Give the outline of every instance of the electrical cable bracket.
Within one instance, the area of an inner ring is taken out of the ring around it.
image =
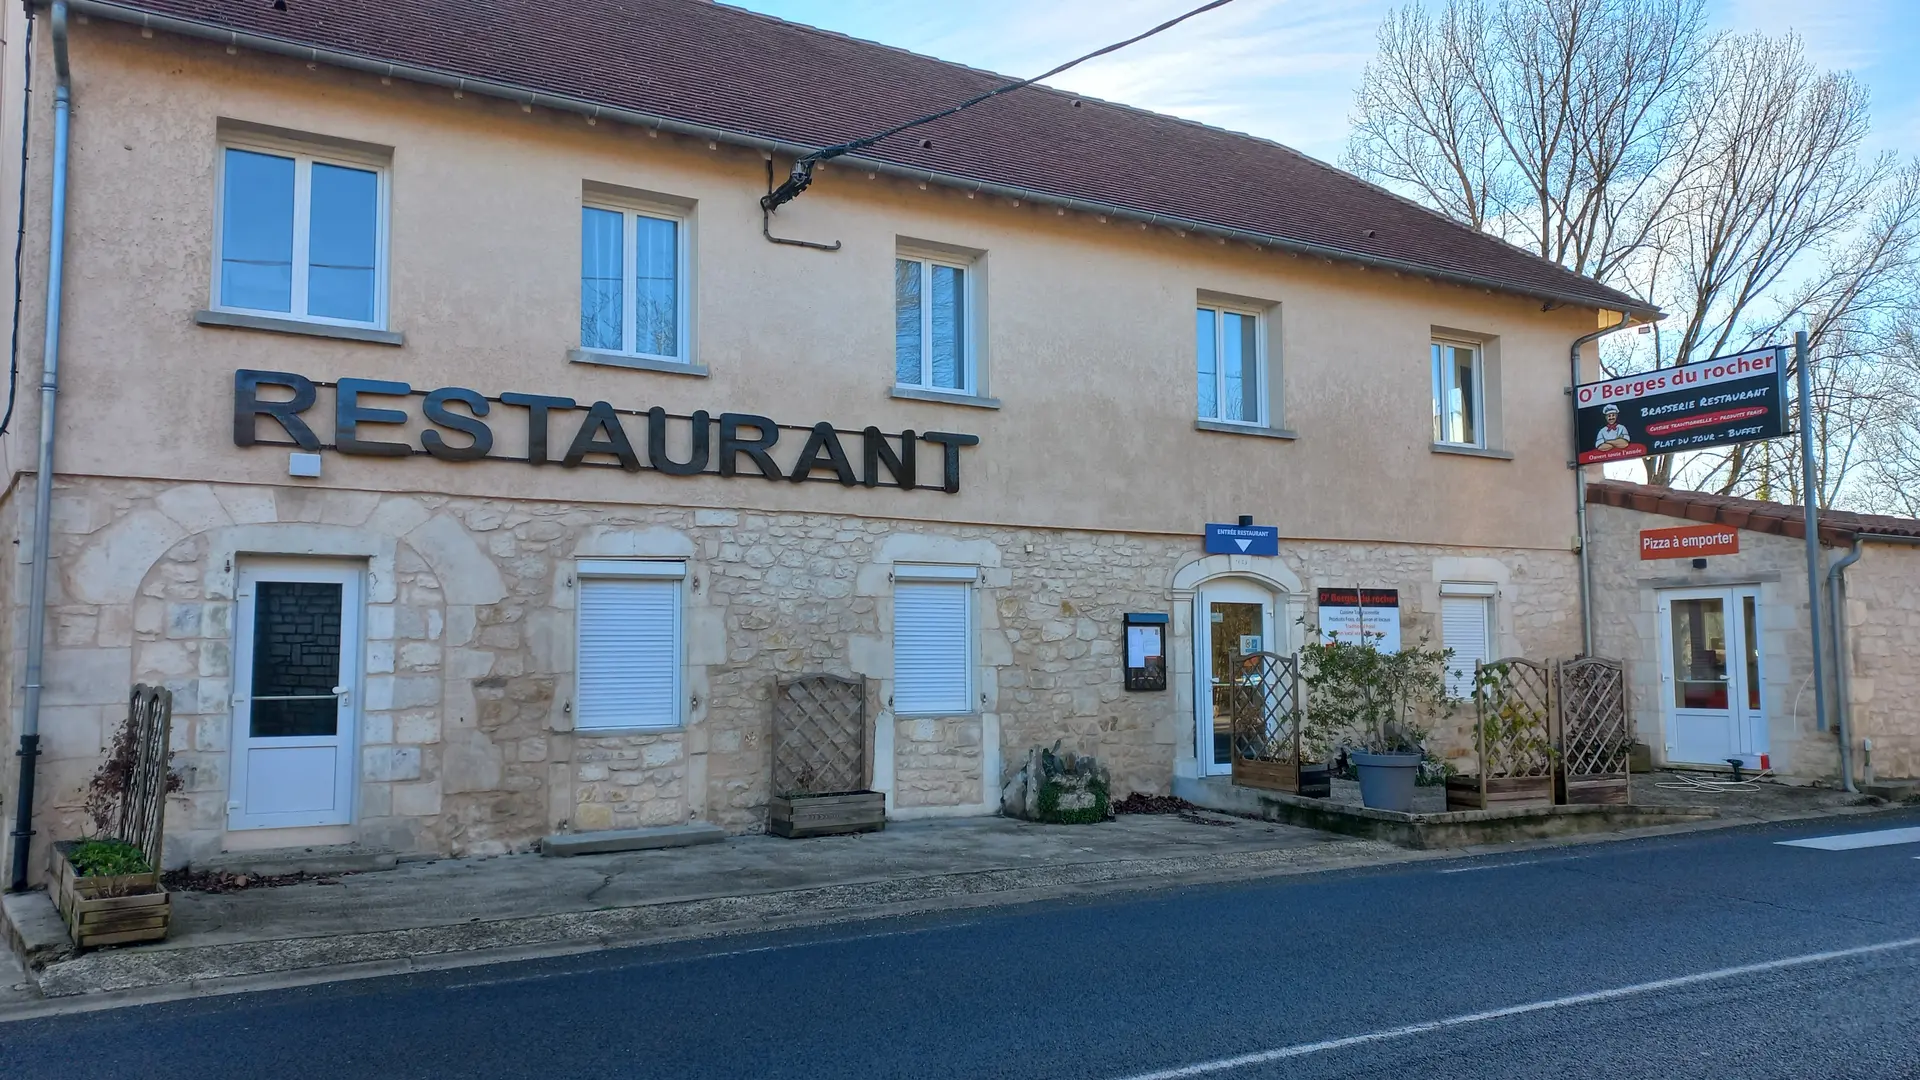
[[[828,243],[776,236],[771,233],[771,218],[779,203],[774,200],[775,189],[773,179],[775,170],[770,156],[766,162],[768,182],[768,195],[760,201],[763,214],[763,236],[772,243],[832,252],[840,250],[843,244],[838,240]],[[804,168],[797,163],[793,175],[786,185],[797,185],[795,194],[811,182],[811,162],[806,162]]]

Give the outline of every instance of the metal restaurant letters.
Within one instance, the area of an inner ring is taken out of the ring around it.
[[[509,392],[491,398],[461,386],[420,391],[401,381],[344,378],[334,385],[333,448],[343,454],[399,457],[423,453],[444,461],[511,460],[543,465],[618,467],[628,471],[651,469],[670,475],[756,475],[772,480],[837,482],[845,486],[933,487],[954,494],[960,487],[960,449],[979,443],[978,435],[905,430],[895,435],[873,427],[847,432],[823,422],[807,427],[783,425],[761,415],[724,412],[715,417],[703,410],[679,417],[658,406],[644,411],[616,408],[602,400],[585,406],[569,397]],[[240,369],[234,375],[234,444],[289,445],[311,452],[324,447],[303,415],[315,406],[322,383],[293,373]],[[525,411],[526,456],[495,452],[495,432],[488,419],[496,403]],[[377,404],[372,399],[403,399],[421,395],[419,446],[367,433],[366,426],[391,426],[396,435],[414,419],[406,409]],[[938,485],[920,483],[916,449],[921,442],[940,448],[942,476]],[[783,468],[771,452],[785,430],[807,433],[791,466]],[[580,413],[579,424],[556,457],[555,418],[562,413]],[[684,421],[686,460],[675,461],[669,452],[670,421]],[[623,417],[644,418],[645,461],[628,433]],[[274,421],[291,441],[259,438],[257,429],[260,417]],[[859,473],[840,436],[858,438]],[[275,397],[261,397],[261,388],[273,388]]]

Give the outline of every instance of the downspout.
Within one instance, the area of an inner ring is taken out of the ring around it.
[[[1851,667],[1844,618],[1846,592],[1844,571],[1863,556],[1865,541],[1920,546],[1920,536],[1870,533],[1855,534],[1851,551],[1830,566],[1828,574],[1833,662],[1837,679],[1836,726],[1840,742],[1840,758],[1844,789],[1849,792],[1857,792],[1853,777],[1852,752]]]
[[[1582,629],[1582,656],[1594,656],[1591,569],[1588,538],[1587,487],[1585,468],[1578,464],[1577,421],[1573,426],[1575,433],[1572,466],[1574,471],[1579,563],[1579,601]],[[1570,417],[1577,417],[1577,403],[1573,398],[1581,382],[1580,355],[1583,345],[1627,327],[1630,316],[1624,313],[1617,323],[1577,338],[1570,346],[1570,384],[1567,392],[1574,411]]]
[[[23,891],[27,885],[34,796],[35,761],[39,752],[39,728],[44,658],[52,493],[57,412],[59,356],[71,98],[66,0],[51,3],[51,36],[55,63],[54,130],[40,422],[30,580],[24,703],[19,752],[18,798],[12,838],[11,891]]]
[[[1840,768],[1844,790],[1850,793],[1857,791],[1853,778],[1849,664],[1844,639],[1844,570],[1863,557],[1862,536],[1855,534],[1850,552],[1830,565],[1827,576],[1830,617],[1832,662],[1836,678],[1835,722],[1839,741]]]

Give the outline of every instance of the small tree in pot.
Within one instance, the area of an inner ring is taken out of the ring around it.
[[[1424,754],[1426,730],[1422,723],[1448,714],[1457,702],[1447,693],[1446,670],[1453,651],[1416,645],[1393,653],[1377,649],[1382,635],[1362,634],[1358,639],[1330,637],[1309,641],[1301,650],[1309,710],[1318,728],[1338,732],[1358,772],[1364,804],[1370,808],[1408,812]]]

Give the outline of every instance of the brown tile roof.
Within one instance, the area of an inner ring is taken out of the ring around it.
[[[1588,482],[1587,502],[1707,523],[1728,526],[1804,539],[1804,507],[1728,496],[1609,480]],[[1920,519],[1827,510],[1818,514],[1820,541],[1829,546],[1849,546],[1858,534],[1920,537]]]
[[[1007,81],[1001,76],[702,0],[291,0],[281,12],[267,0],[71,0],[72,11],[225,41],[243,33],[240,43],[368,70],[406,64],[395,77],[483,81],[471,89],[588,112],[595,105],[713,130],[722,139],[805,149],[840,143],[931,112]],[[934,182],[1012,188],[1128,215],[1153,216],[1341,259],[1404,268],[1430,276],[1584,306],[1644,312],[1648,305],[1273,142],[1035,86],[883,142],[862,155],[892,169],[914,170]]]

